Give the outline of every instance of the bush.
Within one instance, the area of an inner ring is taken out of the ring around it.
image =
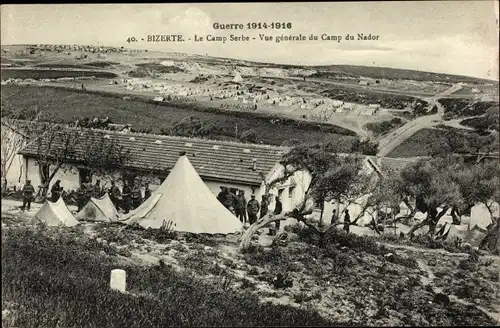
[[[251,129],[244,131],[239,138],[239,140],[243,142],[247,142],[256,143],[257,141],[257,134],[255,130]]]
[[[17,304],[10,319],[15,327],[157,327],[180,326],[257,326],[265,325],[276,326],[289,325],[306,326],[313,325],[330,326],[334,323],[322,318],[316,313],[279,305],[263,304],[254,296],[248,293],[215,288],[192,277],[169,268],[149,267],[138,267],[130,265],[120,265],[119,267],[126,270],[128,290],[131,294],[123,294],[109,290],[109,276],[111,270],[118,267],[111,259],[95,252],[83,249],[81,244],[70,235],[55,241],[43,231],[14,231],[10,230],[2,241],[2,295],[4,304],[13,302]],[[64,231],[59,234],[67,235]]]

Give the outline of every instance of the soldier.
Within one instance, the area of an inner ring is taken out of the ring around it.
[[[331,220],[330,225],[334,225],[335,224],[337,220],[336,213],[336,209],[333,209]]]
[[[78,210],[79,211],[82,209],[86,202],[87,189],[84,183],[81,183],[79,187],[77,189],[75,193],[75,200],[77,204]]]
[[[134,183],[132,186],[131,196],[132,206],[133,209],[139,207],[142,202],[142,196],[140,188],[138,183]]]
[[[109,191],[110,198],[115,207],[118,209],[119,200],[121,196],[121,192],[117,185],[116,187],[115,181],[111,181],[111,187]]]
[[[63,188],[60,185],[61,180],[57,180],[54,184],[51,189],[51,200],[52,202],[56,202],[58,200],[62,193]]]
[[[347,208],[346,210],[345,208],[344,213],[345,213],[344,218],[344,232],[345,230],[348,234],[350,230],[350,216]]]
[[[129,185],[127,180],[125,180],[122,192],[123,208],[125,212],[123,213],[125,214],[129,213],[131,206],[131,195],[132,191]]]
[[[268,205],[267,197],[266,195],[262,195],[262,199],[261,203],[260,214],[259,218],[260,218],[264,217],[267,213],[268,212],[268,208],[269,204]]]
[[[255,195],[253,194],[251,195],[251,199],[248,203],[247,208],[248,213],[249,223],[252,224],[256,222],[258,213],[259,213],[260,207],[259,202],[255,199]]]
[[[244,191],[240,190],[239,193],[238,197],[235,198],[234,205],[234,210],[236,215],[240,220],[242,223],[246,223],[247,219],[246,210],[247,212],[247,204],[246,200],[244,196]]]
[[[33,185],[31,185],[31,180],[27,180],[26,184],[25,185],[22,190],[23,204],[21,208],[23,211],[27,208],[28,212],[30,209],[32,199],[33,201],[33,196],[35,192]]]
[[[151,191],[149,187],[149,183],[146,183],[145,186],[145,192],[144,201],[148,199],[151,195]]]
[[[225,200],[227,196],[226,187],[222,186],[221,185],[220,190],[221,190],[217,196],[217,199],[223,204],[225,204]]]
[[[102,196],[102,189],[100,185],[100,180],[96,180],[96,184],[93,186],[92,191],[92,197],[97,198],[103,197]]]
[[[273,212],[274,215],[278,215],[282,213],[283,207],[282,209],[282,204],[278,195],[275,198],[275,208]],[[280,221],[276,221],[275,226],[275,233],[277,233],[280,229]]]

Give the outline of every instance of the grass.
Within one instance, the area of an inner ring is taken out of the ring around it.
[[[377,136],[386,134],[395,129],[396,129],[404,124],[404,121],[397,117],[390,120],[385,120],[387,121],[369,123],[365,125],[366,128],[374,132],[375,135]]]
[[[80,71],[76,70],[72,71],[58,70],[48,70],[26,69],[15,69],[1,68],[1,80],[14,79],[27,79],[29,78],[37,80],[38,79],[53,79],[67,77],[81,77],[85,75],[86,77],[94,76],[97,78],[114,78],[118,75],[110,72],[92,71]]]
[[[389,153],[387,157],[405,157],[428,156],[429,154],[429,147],[433,144],[439,140],[444,140],[446,131],[437,129],[421,129],[414,134]]]
[[[472,116],[477,116],[485,114],[487,110],[491,107],[496,107],[498,112],[499,103],[494,101],[475,101],[471,99],[444,98],[443,98],[437,100],[444,106],[445,112],[455,118],[465,117]]]
[[[88,249],[86,239],[74,232],[64,237],[57,237],[65,234],[22,229],[9,231],[2,237],[2,288],[3,310],[10,308],[10,318],[4,318],[3,323],[23,327],[156,327],[179,326],[279,326],[283,325],[300,326],[326,326],[334,324],[312,312],[281,305],[262,304],[256,297],[242,291],[225,290],[204,283],[191,276],[175,272],[167,267],[161,270],[157,267],[141,267],[116,263],[108,256],[99,254],[98,250]],[[118,267],[126,270],[129,294],[122,294],[108,290],[110,270]]]
[[[107,116],[115,123],[126,124],[131,123],[135,130],[152,128],[154,133],[159,133],[163,129],[168,130],[184,118],[191,116],[197,116],[202,123],[218,126],[221,132],[213,137],[222,138],[234,137],[235,126],[238,125],[238,131],[254,130],[259,141],[267,144],[280,145],[291,139],[298,139],[304,142],[340,142],[344,140],[348,144],[357,139],[354,132],[331,124],[317,123],[281,118],[275,115],[258,114],[247,112],[229,112],[216,108],[209,108],[190,103],[178,104],[159,104],[151,100],[136,99],[124,100],[121,96],[97,92],[85,92],[72,89],[47,87],[4,85],[1,91],[4,104],[13,108],[33,108],[37,106],[40,110],[48,111],[67,122],[72,121],[74,117],[103,117]]]

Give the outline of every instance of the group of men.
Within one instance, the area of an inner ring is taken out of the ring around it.
[[[129,211],[138,207],[145,200],[151,196],[151,191],[147,182],[145,185],[145,196],[143,198],[139,183],[130,183],[125,179],[123,189],[121,192],[115,181],[111,181],[111,186],[107,190],[100,185],[100,180],[96,180],[95,186],[88,182],[83,182],[76,191],[75,199],[78,207],[78,212],[92,198],[101,198],[108,192],[111,201],[117,209],[123,209],[125,214],[129,213]]]
[[[262,218],[268,213],[270,201],[268,195],[263,195],[260,203],[255,198],[254,194],[251,195],[251,199],[247,202],[245,197],[245,193],[243,190],[239,190],[237,195],[228,188],[221,185],[217,199],[237,217],[239,218],[242,223],[247,223],[252,224],[256,222],[258,218]],[[281,214],[282,210],[282,203],[277,195],[275,198],[275,207],[273,213],[275,215]],[[279,220],[276,224],[276,229],[279,230]]]
[[[35,200],[35,187],[31,184],[31,180],[27,180],[27,181],[23,188],[21,192],[23,201],[23,205],[21,206],[21,210],[30,210],[31,206],[31,202]],[[63,188],[60,183],[62,182],[58,179],[54,184],[51,189],[51,193],[50,200],[55,203],[62,196],[63,192]]]

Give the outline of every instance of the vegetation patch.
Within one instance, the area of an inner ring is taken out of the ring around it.
[[[27,79],[29,78],[37,80],[40,79],[53,79],[69,77],[80,77],[84,76],[89,77],[93,76],[97,78],[115,78],[118,76],[115,74],[110,72],[96,71],[85,71],[73,70],[69,71],[65,70],[49,69],[51,70],[31,69],[14,69],[2,68],[0,72],[1,72],[1,80],[16,79]]]
[[[384,135],[395,129],[396,129],[404,124],[404,121],[400,118],[396,117],[394,118],[386,121],[369,123],[365,125],[366,128],[374,132],[374,134],[378,136],[380,135]]]

